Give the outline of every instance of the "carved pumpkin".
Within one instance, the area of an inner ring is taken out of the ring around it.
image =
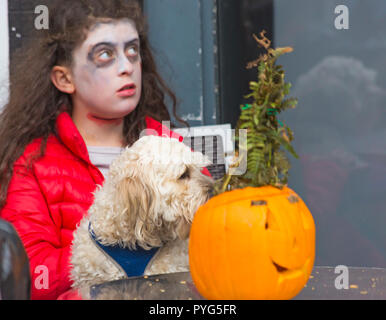
[[[263,187],[238,189],[220,194],[212,198],[197,211],[193,221],[190,235],[189,254],[191,275],[196,286],[201,295],[208,299],[289,299],[297,295],[305,285],[311,273],[314,261],[315,251],[315,225],[311,214],[303,201],[294,191],[287,187],[280,189],[270,186]]]

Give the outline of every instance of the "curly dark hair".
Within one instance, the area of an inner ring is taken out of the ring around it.
[[[168,87],[157,71],[156,66],[149,44],[147,36],[147,25],[137,0],[68,0],[56,2],[56,6],[50,7],[50,25],[48,30],[41,30],[43,36],[32,42],[25,48],[19,49],[13,57],[13,63],[10,76],[10,95],[9,102],[4,108],[0,116],[0,208],[4,206],[6,200],[8,186],[13,174],[13,164],[23,153],[26,146],[35,139],[42,138],[40,152],[32,157],[30,163],[43,156],[45,151],[47,140],[50,135],[57,135],[56,128],[56,120],[65,105],[67,113],[72,114],[72,104],[70,95],[59,91],[51,82],[50,75],[52,68],[56,65],[71,67],[73,63],[72,57],[74,49],[86,39],[88,30],[100,20],[129,18],[135,23],[140,39],[140,53],[142,61],[142,91],[139,103],[136,109],[124,118],[124,134],[126,146],[130,146],[139,138],[140,134],[146,127],[145,116],[149,116],[158,121],[171,121],[170,115],[164,101],[165,95],[170,96],[174,118],[189,128],[188,123],[176,115],[177,104],[175,95]]]

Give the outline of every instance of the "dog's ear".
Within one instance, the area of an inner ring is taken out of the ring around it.
[[[138,244],[144,247],[160,246],[162,241],[155,236],[155,226],[153,217],[155,209],[154,208],[154,201],[155,197],[154,190],[146,182],[144,177],[132,176],[123,178],[118,183],[117,182],[114,202],[119,203],[121,214],[117,215],[115,221],[123,227],[132,245]]]
[[[116,184],[115,189],[115,199],[112,200],[127,212],[121,216],[126,216],[127,222],[129,222],[129,225],[134,227],[135,223],[139,219],[143,220],[149,210],[151,199],[150,190],[146,188],[143,182],[140,178],[136,176],[131,177],[126,177],[122,179]]]
[[[176,232],[180,240],[184,240],[188,238],[190,233],[191,223],[190,223],[183,217],[181,217],[177,223]]]

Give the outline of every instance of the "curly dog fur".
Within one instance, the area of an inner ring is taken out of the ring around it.
[[[112,163],[104,184],[94,192],[95,199],[87,214],[81,221],[74,235],[71,258],[73,287],[79,289],[104,282],[126,278],[119,267],[100,250],[90,238],[88,228],[90,221],[96,238],[105,245],[118,245],[125,248],[134,249],[139,246],[145,249],[161,247],[145,269],[145,275],[185,271],[189,271],[188,246],[188,237],[193,217],[198,208],[208,200],[215,180],[202,174],[200,169],[210,164],[209,159],[200,152],[194,152],[187,146],[175,139],[155,136],[144,136],[127,149]]]

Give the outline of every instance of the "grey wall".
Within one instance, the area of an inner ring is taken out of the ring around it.
[[[9,96],[8,92],[9,84],[9,48],[8,25],[8,10],[7,1],[0,1],[0,111],[7,102]]]
[[[144,0],[144,10],[149,22],[150,29],[149,31],[150,41],[152,45],[160,72],[179,99],[179,115],[193,126],[215,124],[218,101],[216,62],[217,49],[216,44],[216,1],[212,0],[183,1],[179,0]]]

